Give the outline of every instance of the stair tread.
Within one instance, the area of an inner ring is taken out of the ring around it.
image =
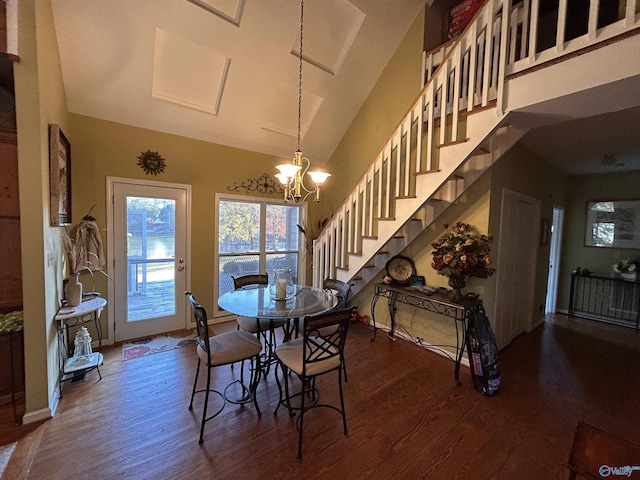
[[[440,169],[435,169],[437,170],[431,170],[415,172],[412,174],[415,176],[421,175],[425,175],[437,173],[441,171]]]
[[[463,139],[449,142],[446,142],[441,144],[437,144],[436,147],[439,148],[456,145],[468,142],[470,139],[468,138]]]

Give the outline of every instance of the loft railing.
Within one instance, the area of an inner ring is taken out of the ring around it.
[[[572,272],[571,279],[569,309],[568,313],[571,315],[618,324],[638,329],[640,325],[640,283],[627,281],[623,279],[604,276],[592,275],[585,276]]]
[[[363,238],[377,238],[379,220],[397,220],[401,226],[406,219],[396,217],[396,199],[419,197],[425,201],[437,194],[438,188],[432,191],[416,191],[416,176],[440,170],[440,152],[442,148],[466,141],[467,117],[476,111],[495,107],[498,120],[505,112],[505,84],[510,77],[551,64],[559,58],[605,42],[624,33],[639,29],[640,0],[621,0],[613,14],[610,10],[611,1],[591,0],[582,21],[577,20],[567,0],[559,0],[557,10],[540,13],[540,0],[524,0],[514,5],[508,0],[487,0],[466,29],[455,41],[425,55],[422,78],[426,82],[418,96],[366,171],[336,211],[314,244],[314,261],[313,284],[318,287],[326,277],[335,277],[337,270],[349,269],[349,255],[362,255]],[[380,248],[389,239],[380,238]],[[458,161],[461,166],[467,160],[461,157]],[[349,272],[350,279],[358,272]]]

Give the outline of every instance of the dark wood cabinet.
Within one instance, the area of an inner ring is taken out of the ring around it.
[[[0,245],[2,245],[2,253],[0,257],[0,313],[22,308],[21,244],[20,227],[19,193],[18,188],[18,166],[16,132],[0,131]]]

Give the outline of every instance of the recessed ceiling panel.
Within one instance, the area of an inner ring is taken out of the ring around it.
[[[245,0],[186,0],[204,9],[237,26],[239,26],[242,13],[244,9]]]
[[[297,139],[298,97],[298,89],[286,84],[281,84],[277,89],[267,111],[264,123],[262,125],[262,129],[286,135]],[[301,120],[301,137],[303,138],[306,132],[310,126],[323,101],[323,98],[303,91],[302,98],[303,98]]]
[[[317,0],[305,2],[303,30],[303,58],[310,63],[332,74],[336,74],[339,70],[354,41],[365,18],[365,14],[350,2],[346,0]],[[299,30],[292,46],[291,53],[299,57],[300,41],[300,33]]]
[[[210,49],[176,36],[156,27],[153,85],[152,92],[153,97],[171,102],[182,106],[217,115],[230,62],[230,59]]]

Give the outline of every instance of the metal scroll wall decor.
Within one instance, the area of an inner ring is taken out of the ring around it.
[[[233,184],[226,187],[228,191],[239,192],[244,188],[246,194],[253,192],[258,192],[264,194],[283,194],[283,190],[279,182],[276,182],[268,173],[263,173],[259,178],[250,178],[241,182],[233,182]]]

